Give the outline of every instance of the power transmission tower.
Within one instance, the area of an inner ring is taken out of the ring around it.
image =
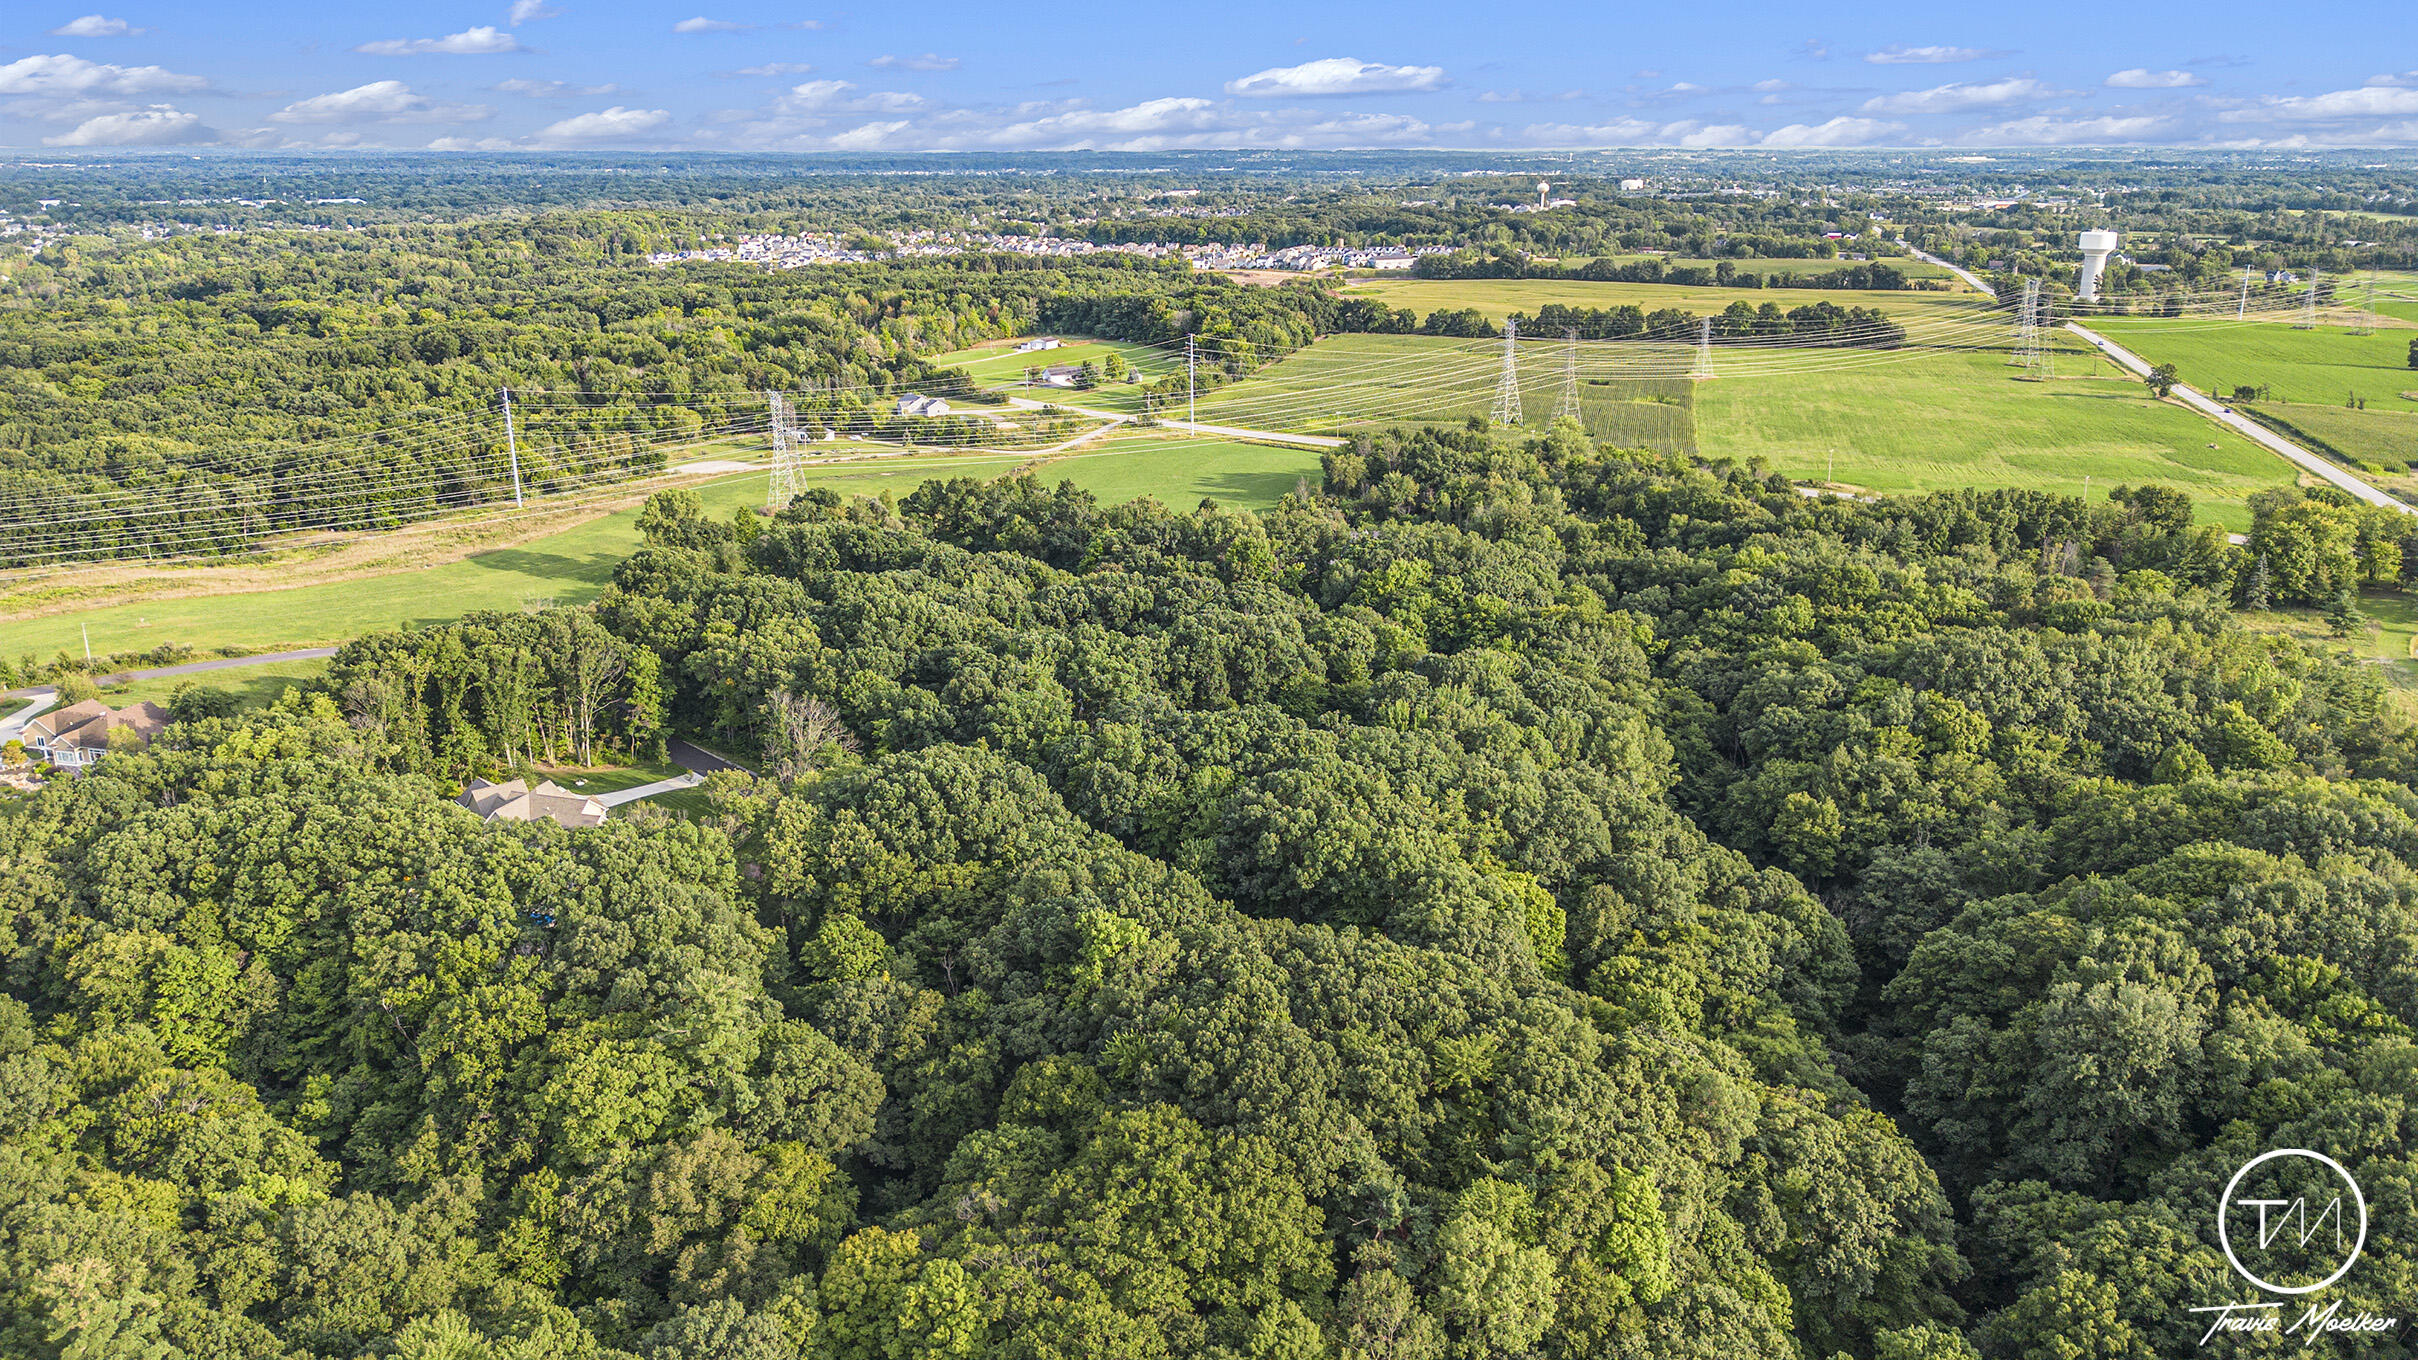
[[[803,453],[792,425],[790,409],[786,398],[778,392],[768,392],[772,449],[772,462],[768,485],[767,508],[777,513],[786,507],[803,489]]]
[[[2042,381],[2053,376],[2047,334],[2048,308],[2039,279],[2028,279],[2023,305],[2025,316],[2023,325],[2024,345],[2022,357],[2027,380]]]
[[[2024,367],[2028,371],[2031,365],[2030,355],[2035,342],[2035,305],[2039,284],[2038,280],[2026,278],[2025,289],[2017,314],[2013,349],[2009,364]]]
[[[1564,377],[1562,391],[1555,415],[1557,421],[1563,418],[1581,419],[1582,414],[1578,383],[1578,329],[1570,328],[1565,331]]]
[[[2314,271],[2305,297],[2301,321],[2295,325],[2295,329],[2312,330],[2316,325],[2316,303],[2320,274]]]
[[[2373,335],[2375,331],[2375,311],[2377,287],[2375,275],[2372,270],[2368,283],[2366,304],[2352,333],[2361,336]]]
[[[1713,377],[1710,350],[1712,320],[1708,317],[1700,319],[1699,335],[1694,369],[1690,375],[1692,380],[1706,380]]]
[[[516,508],[524,504],[523,491],[517,457],[517,438],[509,387],[500,390],[504,420],[506,426],[510,472]]]
[[[1195,336],[1188,334],[1186,338],[1186,355],[1188,423],[1197,424],[1197,406],[1195,372]]]
[[[2247,298],[2250,287],[2252,272],[2251,268],[2246,265],[2241,296],[2237,309],[2237,320],[2246,319]]]
[[[1492,423],[1502,426],[1512,426],[1524,423],[1515,357],[1516,323],[1507,320],[1504,326],[1501,371],[1491,413]]]

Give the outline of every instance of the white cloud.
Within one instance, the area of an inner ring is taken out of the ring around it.
[[[493,110],[485,106],[436,102],[420,95],[400,81],[382,80],[347,90],[315,96],[295,102],[268,116],[271,122],[292,125],[380,123],[464,123],[480,121],[493,115]]]
[[[944,57],[927,52],[922,54],[904,57],[888,54],[873,58],[866,63],[869,67],[889,69],[902,69],[921,72],[942,72],[957,70],[961,64],[960,58]]]
[[[2137,143],[2170,129],[2171,120],[2158,116],[2108,116],[2064,119],[2037,115],[1972,130],[1957,140],[1969,144],[1995,146],[2022,145],[2104,145]]]
[[[0,68],[0,95],[40,99],[122,97],[161,93],[188,93],[206,89],[209,83],[202,77],[175,73],[158,66],[126,67],[89,61],[69,54],[27,56]]]
[[[785,117],[808,117],[844,113],[906,113],[924,108],[928,101],[914,93],[881,91],[859,93],[859,87],[851,82],[833,79],[801,82],[775,101],[774,112]]]
[[[1923,90],[1876,97],[1866,101],[1862,108],[1865,113],[1921,114],[1954,113],[2055,96],[2057,91],[2032,78],[2016,77],[1989,82],[1953,83]]]
[[[85,38],[102,38],[140,35],[150,30],[131,25],[127,20],[93,14],[79,17],[49,31],[50,36]]]
[[[352,50],[358,53],[385,56],[430,55],[484,55],[528,51],[514,35],[492,25],[474,26],[461,33],[427,39],[400,39],[380,40],[361,44]]]
[[[515,77],[498,82],[488,88],[495,92],[545,99],[571,97],[589,97],[620,93],[620,87],[614,84],[587,86],[577,86],[558,80],[536,80]]]
[[[745,31],[754,26],[733,21],[713,19],[703,16],[697,16],[674,23],[672,31],[679,34],[723,33]]]
[[[2418,114],[2418,89],[2395,86],[2373,85],[2310,96],[2269,97],[2255,107],[2229,110],[2219,115],[2222,120],[2230,122],[2259,121],[2320,122]]]
[[[1860,146],[1882,141],[1906,131],[1904,124],[1858,117],[1839,116],[1819,124],[1792,124],[1775,129],[1764,135],[1759,145],[1774,148],[1811,148]]]
[[[189,145],[219,141],[221,135],[204,124],[200,116],[164,105],[156,105],[142,110],[105,114],[85,120],[68,132],[44,139],[45,145],[70,147]]]
[[[1967,47],[1938,45],[1912,46],[1894,44],[1866,54],[1864,61],[1873,64],[1945,64],[1969,62],[2005,55],[2001,52]]]
[[[1243,97],[1316,97],[1433,90],[1444,84],[1445,70],[1434,66],[1394,66],[1368,62],[1349,57],[1330,57],[1290,67],[1271,68],[1226,83],[1226,93]]]
[[[2147,90],[2188,88],[2206,84],[2203,78],[2191,72],[2180,70],[2151,70],[2143,68],[2132,68],[2112,73],[2103,83],[2110,88]]]
[[[560,8],[546,4],[544,0],[514,0],[507,20],[513,27],[528,22],[556,17],[563,13]]]
[[[815,69],[811,64],[791,62],[773,62],[738,69],[734,74],[745,77],[780,77],[810,73]]]
[[[641,139],[672,120],[668,111],[638,109],[615,106],[603,110],[577,115],[540,129],[531,140],[543,145],[590,144]]]
[[[1769,93],[1784,91],[1794,88],[1789,81],[1774,78],[1757,81],[1749,88],[1755,92]]]
[[[821,21],[812,19],[805,19],[789,23],[783,26],[791,30],[808,31],[817,31],[825,27]]]

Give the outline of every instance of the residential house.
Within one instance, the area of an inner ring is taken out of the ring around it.
[[[942,398],[910,392],[900,397],[896,405],[896,415],[922,417],[944,416],[951,412],[947,402]]]
[[[1380,251],[1369,257],[1368,267],[1380,270],[1409,270],[1415,265],[1415,257],[1407,251]]]
[[[566,790],[544,779],[532,788],[524,779],[496,782],[473,778],[456,801],[487,820],[528,821],[547,819],[571,829],[603,825],[608,815],[606,807],[596,799]]]
[[[1042,369],[1038,375],[1039,385],[1057,388],[1070,389],[1076,386],[1080,369],[1079,365],[1056,365]]]
[[[1027,353],[1062,348],[1065,342],[1058,337],[1044,336],[1027,340],[1015,347],[1015,353]]]
[[[114,749],[144,746],[169,724],[168,710],[147,700],[114,711],[97,698],[39,715],[26,723],[22,738],[31,754],[63,770],[82,770],[96,763]]]

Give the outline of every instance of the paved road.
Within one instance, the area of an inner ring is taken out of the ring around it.
[[[177,676],[295,661],[331,658],[337,649],[333,647],[318,647],[281,652],[195,662],[166,667],[126,671],[95,677],[96,683],[106,686],[138,680]],[[50,685],[0,692],[0,698],[31,697],[55,697],[57,690]]]
[[[2262,425],[2227,409],[2223,404],[2185,385],[2176,385],[2173,395],[2201,414],[2240,433],[2366,503],[2416,515],[2418,510],[2364,481],[2325,458],[2290,441]],[[2078,324],[2068,322],[2068,328],[2136,375],[2145,377],[2152,370],[2146,359]]]
[[[1899,243],[1916,259],[1947,269],[1986,296],[1996,297],[1994,289],[1975,274],[1946,260],[1916,248],[1901,239]]]
[[[674,738],[667,743],[668,754],[671,761],[694,774],[701,775],[723,769],[743,769],[747,768],[685,740]]]

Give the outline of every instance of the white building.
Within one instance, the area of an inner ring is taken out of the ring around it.
[[[896,414],[903,416],[922,417],[943,416],[950,413],[950,407],[944,399],[911,392],[900,397],[896,405]]]
[[[1030,339],[1016,346],[1014,353],[1027,353],[1061,348],[1065,343],[1059,338],[1046,336]]]

